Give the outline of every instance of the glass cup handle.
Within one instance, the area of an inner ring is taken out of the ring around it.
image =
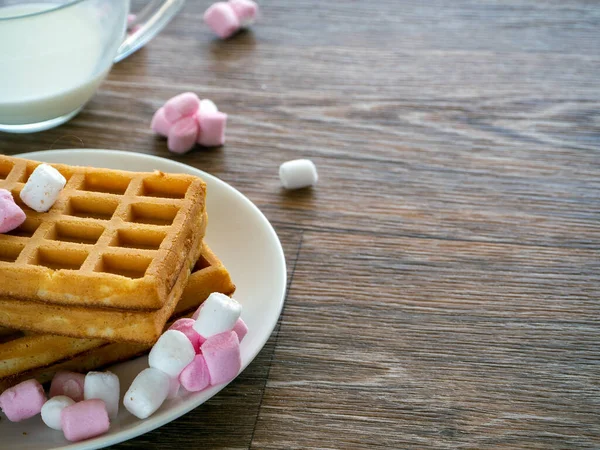
[[[133,33],[128,34],[118,50],[114,63],[118,62],[125,58],[146,44],[162,30],[180,10],[184,4],[186,0],[153,0],[137,14],[135,25],[138,25]]]

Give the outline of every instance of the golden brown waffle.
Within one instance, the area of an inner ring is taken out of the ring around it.
[[[111,308],[99,308],[57,305],[0,297],[0,326],[46,334],[51,334],[81,338],[96,338],[118,342],[152,343],[159,337],[166,322],[173,312],[182,294],[191,271],[201,254],[203,237],[207,221],[205,213],[194,227],[197,232],[189,246],[193,250],[189,252],[183,267],[165,305],[157,311],[126,310]]]
[[[70,370],[84,372],[126,360],[148,351],[152,344],[111,343],[96,339],[79,339],[53,335],[26,334],[3,329],[4,341],[0,340],[0,392],[9,387],[26,379],[35,378],[42,382],[49,381],[58,370]],[[233,294],[235,288],[227,271],[221,262],[206,245],[195,266],[188,283],[174,313],[170,321],[191,313],[213,292],[219,292],[229,295]],[[10,339],[6,336],[10,333]]]
[[[187,275],[181,276],[198,231],[197,226],[205,210],[205,183],[199,178],[186,174],[140,173],[52,164],[68,181],[55,204],[47,213],[36,213],[21,202],[19,194],[24,184],[39,162],[0,155],[0,188],[11,191],[15,200],[25,211],[27,219],[18,229],[0,236],[0,297],[10,297],[53,304],[139,310],[160,310],[168,302],[177,282],[186,284]]]

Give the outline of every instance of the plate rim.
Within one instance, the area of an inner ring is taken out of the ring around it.
[[[250,354],[248,360],[242,363],[242,368],[234,380],[241,374],[256,357],[264,347],[271,336],[280,318],[285,301],[287,290],[287,267],[281,242],[272,225],[261,210],[247,197],[237,189],[214,175],[184,163],[154,155],[130,151],[107,149],[75,148],[73,149],[58,149],[34,151],[12,155],[14,157],[34,159],[44,155],[58,156],[62,153],[96,153],[101,152],[131,158],[148,159],[156,161],[160,164],[165,161],[182,169],[195,171],[202,179],[208,179],[217,184],[221,184],[225,189],[229,189],[256,214],[260,221],[276,244],[276,252],[280,272],[277,277],[283,279],[282,287],[277,294],[277,313],[274,321],[266,327],[265,333],[260,337],[260,345],[250,349]],[[102,436],[58,447],[48,447],[48,450],[92,450],[105,447],[130,440],[161,427],[181,417],[211,399],[231,382],[213,387],[211,395],[204,400],[191,398],[178,404],[156,416],[145,419],[137,419],[139,423],[127,430],[118,431],[113,435]]]

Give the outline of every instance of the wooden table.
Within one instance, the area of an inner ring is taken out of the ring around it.
[[[212,173],[241,190],[261,208],[274,225],[284,246],[289,272],[289,290],[280,322],[267,346],[245,372],[218,396],[179,420],[116,448],[196,449],[201,448],[338,448],[600,448],[600,9],[597,2],[580,0],[437,1],[262,1],[262,19],[252,30],[225,42],[215,40],[201,20],[208,1],[190,1],[179,16],[143,50],[115,66],[98,94],[73,122],[42,134],[0,136],[0,151],[8,154],[54,148],[115,148],[172,158]],[[226,147],[213,150],[196,149],[183,157],[168,154],[165,143],[149,131],[150,116],[168,98],[188,89],[210,98],[230,116]],[[287,193],[279,187],[278,164],[302,156],[314,160],[321,176],[317,188]]]

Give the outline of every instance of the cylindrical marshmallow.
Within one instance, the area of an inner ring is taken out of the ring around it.
[[[167,137],[169,133],[169,131],[173,124],[166,119],[164,107],[160,107],[155,113],[152,119],[151,125],[151,129],[158,134]]]
[[[20,193],[21,200],[28,206],[38,212],[45,212],[49,210],[57,200],[60,193],[66,184],[66,180],[60,172],[48,164],[40,164],[33,171]]]
[[[210,376],[211,385],[226,383],[234,379],[241,367],[241,357],[238,337],[235,332],[229,331],[208,338],[201,347],[202,354],[206,362]]]
[[[198,123],[194,117],[183,117],[170,127],[168,134],[167,146],[169,150],[175,153],[181,154],[185,153],[193,148],[198,138],[199,131],[199,127]]]
[[[70,397],[59,395],[52,398],[45,402],[41,409],[41,417],[44,423],[49,427],[56,430],[62,430],[61,416],[63,409],[76,403]]]
[[[137,15],[133,14],[128,14],[127,17],[127,28],[129,31],[133,31],[136,27],[139,27],[140,26],[136,24],[137,19]]]
[[[210,385],[210,377],[209,370],[203,355],[200,354],[195,356],[194,360],[183,370],[179,377],[179,380],[181,384],[187,391],[194,392],[200,391],[206,388]]]
[[[207,147],[220,146],[225,143],[225,134],[227,119],[227,114],[218,111],[216,112],[204,112],[198,115],[197,119],[199,126],[199,131],[197,137],[197,142],[201,145]]]
[[[110,419],[115,419],[118,415],[120,396],[120,384],[118,376],[109,371],[101,372],[90,371],[85,377],[84,390],[84,397],[86,400],[93,399],[99,399],[104,401]]]
[[[3,200],[10,200],[14,202],[13,196],[12,196],[11,192],[5,189],[0,189],[0,199]]]
[[[186,318],[182,318],[174,322],[169,328],[170,329],[181,331],[182,333],[186,335],[192,344],[196,353],[198,353],[200,349],[200,345],[206,340],[196,332],[193,328],[195,321],[194,319]]]
[[[178,395],[180,388],[181,385],[178,378],[176,377],[172,377],[174,378],[170,378],[169,390],[167,395],[167,399],[172,399],[176,397]]]
[[[204,304],[205,303],[201,304],[193,314],[191,318],[192,319],[195,321],[196,321]]]
[[[258,12],[258,5],[254,1],[250,0],[229,0],[229,3],[238,18],[241,28],[246,28],[254,23]]]
[[[169,99],[164,106],[164,114],[166,119],[172,123],[176,122],[180,118],[194,115],[198,109],[200,104],[200,100],[196,94],[192,92],[186,92]]]
[[[248,328],[244,321],[243,321],[241,317],[236,321],[236,322],[233,328],[233,330],[237,335],[240,342],[243,340],[248,331]]]
[[[79,373],[67,371],[61,371],[56,373],[51,383],[49,394],[50,398],[63,395],[72,398],[76,403],[84,399],[84,389],[85,375]]]
[[[234,10],[230,4],[225,2],[217,2],[210,6],[205,12],[203,17],[204,21],[220,38],[224,39],[229,37],[235,33],[240,29],[240,22]]]
[[[194,325],[194,330],[203,337],[206,338],[223,332],[232,330],[242,311],[242,305],[235,300],[221,293],[211,293],[198,312],[198,316]]]
[[[207,114],[218,112],[218,109],[216,105],[212,100],[208,99],[204,99],[200,101],[200,106],[198,111],[198,115]]]
[[[166,330],[161,336],[151,350],[148,357],[149,367],[160,370],[171,377],[178,377],[182,370],[193,360],[196,353],[192,344],[185,334],[177,330]]]
[[[25,220],[26,216],[22,209],[15,203],[11,193],[8,190],[0,189],[0,233],[6,233],[20,226]]]
[[[312,161],[307,159],[300,159],[296,160],[288,161],[280,165],[279,174],[283,187],[287,189],[297,189],[312,186],[317,183],[318,177],[316,167]]]
[[[32,379],[20,383],[4,391],[0,396],[0,407],[10,421],[17,422],[30,418],[40,413],[42,407],[46,400],[46,396],[42,386],[37,380]]]
[[[104,402],[98,399],[91,399],[82,401],[66,407],[62,410],[61,417],[61,424],[64,435],[67,440],[74,442],[101,435],[109,430],[110,423]]]
[[[148,368],[139,373],[124,396],[123,404],[128,411],[135,416],[141,419],[145,419],[154,413],[163,403],[167,397],[170,389],[170,381],[169,376],[160,370],[152,368]]]

